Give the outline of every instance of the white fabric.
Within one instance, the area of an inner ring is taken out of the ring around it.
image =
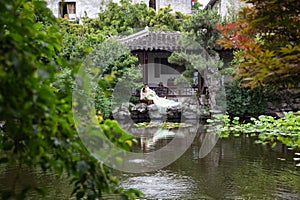
[[[148,92],[144,93],[143,92],[143,87],[140,92],[140,100],[145,100],[145,96],[146,97],[148,93],[152,93],[152,94],[156,95],[155,91],[151,90],[153,89],[148,88]]]

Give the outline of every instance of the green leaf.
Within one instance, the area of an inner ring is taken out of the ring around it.
[[[37,30],[41,29],[43,26],[44,25],[40,22],[36,23],[33,25],[33,27],[36,31]]]
[[[76,193],[76,198],[78,199],[82,199],[84,196],[85,192],[84,191],[80,191]]]

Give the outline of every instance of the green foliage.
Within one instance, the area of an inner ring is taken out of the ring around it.
[[[92,19],[87,18],[83,19],[84,23],[83,25],[76,24],[64,19],[60,19],[59,24],[63,39],[62,52],[62,56],[67,59],[73,61],[83,61],[86,66],[86,59],[92,62],[92,69],[98,69],[97,73],[102,75],[98,85],[92,86],[95,93],[95,104],[98,114],[102,114],[105,118],[109,117],[111,110],[111,96],[114,86],[125,77],[130,81],[125,82],[127,86],[138,88],[142,85],[142,74],[139,68],[136,68],[137,58],[131,55],[129,50],[122,52],[115,52],[116,48],[122,51],[125,49],[118,44],[105,40],[105,36],[109,36],[116,35],[120,33],[132,33],[134,29],[144,28],[145,26],[149,26],[155,29],[164,30],[179,30],[182,24],[179,20],[188,19],[187,15],[177,12],[178,20],[171,10],[170,6],[160,9],[157,14],[152,8],[147,8],[146,4],[133,3],[129,0],[123,0],[118,4],[110,1],[105,8],[101,8],[98,18]],[[59,77],[70,80],[70,70],[63,69]]]
[[[137,74],[133,74],[136,72],[132,70],[136,67],[136,66],[138,59],[138,58],[130,54],[130,52],[127,53],[121,56],[111,64],[104,69],[103,74],[103,75],[107,74],[111,74],[113,73],[115,77],[114,84],[127,75],[135,76]],[[111,53],[113,53],[112,51]]]
[[[92,23],[94,28],[98,28],[100,30],[106,31],[113,35],[124,32],[130,31],[135,28],[145,27],[146,26],[149,14],[149,10],[147,8],[146,4],[142,4],[136,3],[133,4],[131,0],[121,0],[119,4],[111,1],[105,8],[103,8],[99,14],[99,17]]]
[[[131,55],[127,54],[122,56],[106,68],[105,68],[103,73],[94,89],[95,93],[95,105],[97,112],[107,119],[110,115],[112,110],[112,106],[120,104],[112,101],[112,95],[114,91],[115,85],[121,82],[123,91],[130,91],[134,88],[139,88],[143,85],[141,80],[142,78],[141,68],[136,66],[137,58]]]
[[[184,47],[182,51],[178,52],[173,52],[168,59],[169,62],[182,66],[185,66],[185,70],[182,74],[188,81],[193,82],[193,74],[196,70],[201,73],[209,68],[218,68],[215,70],[219,70],[223,64],[221,60],[210,58],[216,56],[216,45],[215,43],[219,36],[219,32],[215,27],[218,22],[219,24],[221,19],[217,11],[212,9],[202,10],[198,9],[195,14],[185,21],[184,26],[183,24],[184,35],[181,39],[180,44]],[[201,94],[204,89],[204,85],[199,85],[199,90]],[[175,80],[178,82],[181,80]]]
[[[90,199],[100,198],[105,193],[118,193],[124,195],[124,198],[133,198],[140,193],[134,190],[126,191],[118,188],[117,180],[109,174],[109,170],[88,153],[81,143],[74,126],[71,103],[70,79],[77,65],[72,68],[64,69],[69,63],[60,56],[62,43],[61,36],[54,17],[44,1],[30,1],[22,0],[18,1],[0,1],[0,14],[0,42],[1,46],[0,53],[0,120],[5,123],[4,128],[0,133],[0,156],[1,164],[7,164],[20,166],[25,165],[31,168],[40,168],[45,171],[54,171],[59,175],[68,174],[74,189],[73,195],[78,199],[84,197]],[[34,188],[38,191],[43,191],[34,185],[28,185],[20,194],[13,188],[9,191],[1,191],[1,197],[5,199],[12,198],[24,199],[28,190]],[[122,134],[121,130],[114,130]],[[70,85],[60,86],[66,83]],[[43,20],[38,22],[35,20]]]
[[[181,28],[181,22],[177,20],[175,15],[171,13],[172,11],[170,4],[166,7],[160,8],[156,15],[155,15],[151,18],[149,23],[149,27],[152,27],[157,30],[180,30]],[[177,16],[181,18],[181,20],[187,19],[189,17],[187,17],[183,14],[179,12],[176,12]]]
[[[95,92],[95,104],[98,114],[106,118],[110,117],[111,109],[111,94],[116,83],[126,76],[130,81],[126,83],[131,84],[132,87],[140,87],[139,83],[142,75],[136,67],[137,59],[135,56],[131,55],[129,49],[115,40],[104,39],[104,33],[89,27],[89,23],[82,25],[75,24],[64,19],[61,19],[60,27],[63,37],[62,56],[72,62],[83,62],[83,67],[88,67],[92,74],[93,74],[99,78],[99,84],[94,84],[93,89]],[[72,82],[71,71],[70,69],[62,69],[60,72],[59,78],[67,79]]]
[[[247,115],[263,113],[267,105],[266,106],[267,99],[266,95],[263,90],[263,88],[254,88],[254,89],[242,87],[240,85],[240,81],[233,81],[229,83],[228,83],[225,90],[226,94],[226,100],[227,112],[232,115],[243,116],[247,116]]]
[[[95,107],[97,111],[97,115],[102,116],[105,118],[108,118],[110,115],[112,110],[111,107],[111,101],[109,97],[104,95],[107,92],[100,87],[96,87],[95,91],[96,90],[97,91],[96,93],[94,103],[95,101]]]
[[[240,19],[234,21],[223,26],[219,26],[223,38],[217,42],[227,48],[241,49],[241,51],[235,55],[237,57],[236,61],[242,61],[236,63],[236,69],[234,74],[236,79],[243,79],[243,86],[259,87],[262,86],[268,87],[274,90],[280,90],[284,88],[298,87],[300,74],[299,67],[300,45],[299,41],[300,37],[299,30],[300,26],[298,13],[299,13],[300,4],[298,0],[288,0],[284,1],[278,0],[267,0],[263,1],[257,0],[244,0],[251,5],[242,9],[240,13]]]
[[[101,32],[89,29],[87,24],[82,24],[84,25],[74,23],[64,19],[59,19],[59,25],[60,31],[62,35],[63,41],[61,48],[62,48],[62,56],[67,59],[69,60],[78,61],[83,61],[86,57],[92,50],[94,48],[102,42],[103,42],[105,38],[105,34]]]
[[[197,10],[197,12],[188,20],[186,22],[183,27],[183,30],[186,31],[188,36],[195,39],[195,41],[199,43],[210,55],[214,55],[216,53],[212,50],[216,47],[215,41],[216,42],[220,35],[220,31],[215,27],[221,20],[221,18],[216,9],[207,9],[205,10]]]
[[[259,30],[257,33],[261,35],[264,42],[265,48],[270,50],[279,49],[289,44],[292,45],[299,45],[299,38],[300,36],[298,31],[300,27],[298,14],[300,7],[300,2],[296,0],[288,0],[284,1],[276,0],[268,0],[264,2],[257,0],[245,0],[246,3],[251,3],[253,6],[254,12],[248,12],[247,20],[252,28]]]
[[[125,132],[120,126],[117,121],[107,119],[109,120],[105,120],[104,123],[101,123],[100,126],[107,138],[110,139],[111,142],[117,146],[120,147],[125,150],[130,151],[130,146],[131,148],[132,144],[133,141],[137,143],[133,136]]]
[[[209,123],[208,127],[207,132],[211,132],[219,135],[219,137],[228,137],[231,132],[234,132],[234,130],[231,130],[230,124],[231,120],[230,121],[229,115],[221,114],[214,114],[211,119],[207,119],[208,124]]]
[[[194,6],[192,6],[192,10],[195,11],[202,9],[203,9],[204,4],[203,6],[199,1],[200,0],[195,0]]]
[[[188,16],[176,11],[177,18],[172,12],[170,6],[162,8],[157,12],[152,8],[148,8],[145,3],[134,3],[130,0],[121,0],[120,4],[110,1],[105,7],[101,8],[99,13],[98,18],[92,19],[87,18],[83,21],[90,29],[100,31],[109,36],[120,34],[131,34],[140,29],[144,29],[146,26],[151,27],[157,30],[180,30],[181,28],[182,21],[188,18]]]
[[[208,56],[215,55],[216,52],[214,51],[216,38],[217,40],[219,36],[219,31],[215,27],[216,24],[220,22],[220,17],[216,11],[217,10],[206,9],[208,10],[197,10],[196,14],[192,15],[189,19],[186,20],[183,26],[183,29],[185,36],[181,41],[181,45],[185,47],[187,51],[179,52],[173,52],[169,58],[169,62],[177,64],[186,67],[186,70],[183,74],[187,77],[192,77],[191,75],[195,70],[195,65],[197,70],[200,70],[209,65],[208,60],[209,62]],[[203,50],[207,51],[203,53],[195,52],[194,54],[193,50]],[[190,44],[192,40],[194,44]]]
[[[296,113],[290,112],[284,113],[284,117],[280,118],[275,118],[271,116],[261,115],[257,118],[251,118],[251,122],[247,123],[240,123],[239,117],[235,117],[231,121],[228,115],[219,115],[215,118],[207,121],[213,125],[218,124],[222,124],[222,126],[219,126],[215,129],[210,130],[217,132],[222,137],[226,137],[230,134],[235,134],[233,135],[238,136],[243,133],[248,134],[252,136],[257,136],[258,134],[258,139],[257,143],[272,143],[274,146],[279,141],[288,146],[293,147],[300,147],[300,111]]]
[[[130,92],[132,88],[140,87],[142,75],[140,67],[136,67],[138,59],[130,53],[129,49],[118,41],[116,40],[108,39],[93,48],[94,49],[89,55],[84,62],[82,67],[84,67],[91,77],[93,94],[95,94],[95,106],[97,110],[97,113],[99,113],[106,118],[110,116],[112,104],[112,96],[115,87],[117,83],[121,82],[124,90],[128,89]],[[123,79],[126,79],[126,81],[122,83]]]
[[[169,58],[168,57],[168,62],[171,63],[176,64],[181,66],[185,66],[186,69],[181,73],[183,77],[187,80],[192,84],[193,82],[193,73],[194,73],[196,69],[195,68],[189,60],[189,57],[193,55],[189,55],[184,52],[173,52]]]

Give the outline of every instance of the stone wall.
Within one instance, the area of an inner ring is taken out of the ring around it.
[[[114,109],[112,113],[114,119],[121,121],[132,120],[137,123],[140,122],[161,120],[166,121],[174,121],[202,119],[203,120],[210,118],[213,110],[209,110],[208,104],[207,100],[201,99],[201,97],[199,102],[189,99],[182,101],[181,105],[173,107],[168,109],[166,114],[161,114],[155,104],[148,105],[144,103],[139,103],[135,105],[131,103],[124,103],[119,107]],[[267,109],[262,113],[279,117],[283,117],[283,112],[294,111],[300,111],[300,89],[294,90],[286,90],[278,92],[272,96],[267,104]]]
[[[280,117],[283,116],[283,112],[293,111],[295,112],[300,110],[300,89],[292,89],[288,90],[283,90],[271,95],[267,103],[267,105],[266,114],[275,115]]]
[[[159,110],[155,104],[148,105],[144,103],[139,103],[135,105],[130,103],[124,103],[119,107],[114,109],[112,113],[113,118],[119,121],[133,120],[135,122],[154,121],[158,120],[169,121],[192,120],[199,119],[206,119],[210,117],[210,114],[208,110],[207,101],[205,104],[207,105],[200,105],[195,99],[187,98],[183,100],[179,106],[175,106],[167,109],[167,112],[164,114],[160,113]]]

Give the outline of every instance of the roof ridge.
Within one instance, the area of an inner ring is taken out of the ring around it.
[[[145,29],[134,34],[119,39],[119,41],[126,45],[132,50],[162,50],[173,51],[181,48],[179,43],[178,42],[179,39],[182,34],[181,32],[177,31],[150,31],[148,27],[145,28]]]
[[[178,31],[150,31],[148,26],[146,26],[144,30],[138,32],[131,35],[127,36],[124,37],[119,39],[119,41],[124,42],[129,42],[133,39],[135,39],[135,40],[150,34],[152,33],[155,34],[168,34],[181,35],[182,33]]]
[[[145,29],[136,33],[123,38],[118,39],[122,42],[128,42],[132,39],[137,39],[144,36],[148,35],[150,32],[148,26],[146,26]]]

